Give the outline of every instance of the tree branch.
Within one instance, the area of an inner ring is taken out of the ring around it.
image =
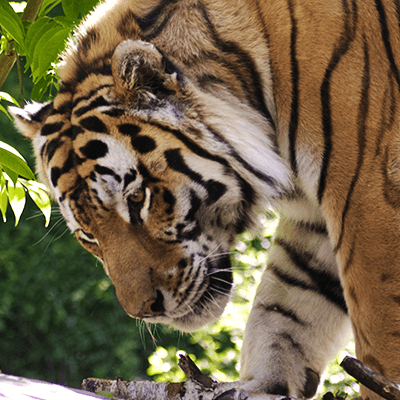
[[[7,54],[3,53],[0,56],[0,88],[1,88],[10,72],[18,56],[15,50],[11,50],[13,42],[11,44],[10,49]],[[36,18],[43,0],[29,0],[21,18],[22,21],[28,21],[32,23]]]
[[[31,24],[36,18],[40,8],[43,1],[44,0],[29,0],[21,18],[22,21],[29,21]]]
[[[359,382],[384,398],[390,400],[400,400],[400,386],[376,372],[358,360],[348,356],[346,356],[340,365],[347,373],[359,381]]]

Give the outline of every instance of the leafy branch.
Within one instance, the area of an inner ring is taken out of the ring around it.
[[[0,89],[14,65],[20,56],[25,58],[25,74],[30,70],[30,76],[34,84],[30,99],[40,101],[47,92],[47,99],[52,99],[52,91],[57,92],[60,84],[57,72],[57,63],[59,54],[63,51],[67,39],[75,27],[86,14],[97,4],[98,0],[31,0],[27,2],[9,2],[5,0],[0,0]],[[0,210],[5,222],[8,202],[10,204],[15,216],[16,226],[25,205],[25,196],[27,192],[44,215],[47,227],[50,216],[50,202],[45,186],[37,182],[33,173],[19,152],[5,143],[0,141]],[[7,110],[1,102],[6,101],[19,105],[17,101],[7,93],[0,91],[0,111],[6,114],[10,118]],[[50,17],[49,12],[61,3],[65,16]]]
[[[8,49],[0,54],[0,89],[12,68],[17,58],[17,53],[15,50],[11,50],[13,43],[11,42]],[[21,22],[26,21],[30,23],[34,22],[38,14],[41,5],[44,0],[29,0],[26,6],[20,19]],[[5,1],[3,0],[0,3],[0,9],[3,14],[1,18],[2,22],[0,25],[3,27],[4,24],[12,26],[16,29],[18,37],[18,32],[21,27],[18,21],[19,17],[16,15],[16,19],[12,12],[10,20],[10,11],[8,7],[4,5]]]

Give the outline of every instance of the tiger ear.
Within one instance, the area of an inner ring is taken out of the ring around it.
[[[39,133],[44,122],[53,110],[53,102],[41,103],[34,102],[27,104],[24,108],[20,108],[12,106],[8,107],[9,112],[13,116],[16,127],[28,138],[33,139],[37,133]]]
[[[112,59],[112,71],[115,83],[116,94],[120,101],[127,103],[136,104],[140,103],[140,107],[150,103],[158,98],[171,94],[179,90],[179,82],[178,69],[152,44],[138,40],[125,40],[117,46]]]

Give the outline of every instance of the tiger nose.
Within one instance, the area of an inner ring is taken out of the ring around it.
[[[141,319],[147,317],[152,317],[161,315],[165,312],[164,301],[164,296],[160,290],[155,290],[147,300],[145,300],[140,310],[137,314],[131,316]]]

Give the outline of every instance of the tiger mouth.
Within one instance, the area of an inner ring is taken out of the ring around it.
[[[214,301],[217,297],[222,296],[228,296],[231,291],[233,283],[233,279],[231,265],[229,256],[224,256],[217,265],[217,267],[212,266],[208,261],[207,264],[209,273],[207,279],[208,277],[208,284],[206,288],[201,296],[195,303],[194,307],[200,307],[200,309],[204,308],[208,303]]]
[[[193,305],[190,305],[190,311],[184,316],[173,318],[172,326],[180,329],[189,330],[194,330],[205,324],[214,320],[221,315],[229,299],[233,284],[233,277],[231,264],[229,256],[223,256],[215,266],[207,262],[208,277],[207,275],[208,284],[200,297]]]
[[[193,304],[187,304],[188,311],[184,315],[174,316],[174,309],[170,314],[166,312],[156,317],[150,318],[145,318],[148,322],[155,323],[163,323],[177,329],[188,331],[192,331],[197,329],[209,322],[213,321],[222,314],[229,299],[233,284],[233,277],[231,264],[229,256],[224,256],[215,264],[207,260],[207,275],[199,288],[203,288],[199,298],[195,300]]]

